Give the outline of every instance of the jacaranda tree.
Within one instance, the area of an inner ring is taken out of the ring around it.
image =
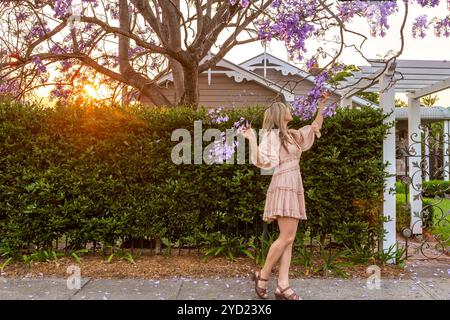
[[[428,29],[433,29],[436,37],[448,37],[450,33],[450,15],[439,17],[428,17],[424,14],[416,17],[409,31],[405,31],[409,5],[413,5],[428,8],[444,5],[442,0],[365,1],[291,0],[58,0],[1,0],[0,5],[0,94],[8,94],[17,99],[27,99],[40,86],[52,86],[51,94],[54,99],[69,99],[87,83],[108,86],[111,99],[128,98],[134,93],[147,98],[157,105],[172,105],[157,86],[157,80],[171,72],[176,93],[176,104],[198,105],[198,75],[212,67],[234,47],[257,41],[269,42],[274,39],[283,41],[291,58],[309,68],[317,64],[320,58],[327,61],[317,74],[315,88],[306,96],[296,98],[295,107],[298,113],[313,114],[326,82],[345,67],[338,59],[345,47],[354,47],[357,52],[362,54],[361,47],[368,37],[384,37],[389,29],[388,18],[399,10],[399,6],[404,6],[403,22],[400,30],[401,44],[400,49],[389,56],[388,62],[402,54],[404,32],[411,32],[416,37],[424,37]],[[309,53],[305,44],[309,39],[330,40],[339,45],[334,52],[328,52],[321,47],[315,52]],[[360,30],[351,28],[351,22],[356,17],[364,17],[370,25],[370,34],[363,34]],[[361,37],[361,46],[346,43],[349,34]]]

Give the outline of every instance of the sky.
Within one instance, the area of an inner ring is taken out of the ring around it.
[[[436,16],[441,18],[450,13],[446,1],[441,1],[441,4],[436,8],[423,8],[417,5],[410,5],[404,34],[405,44],[403,51],[399,59],[429,60],[445,60],[450,61],[450,38],[439,38],[435,36],[432,29],[428,30],[427,36],[424,39],[412,37],[411,26],[414,18],[422,14],[427,14],[429,18]],[[375,58],[379,58],[384,55],[390,50],[398,51],[400,47],[400,39],[399,32],[404,13],[404,6],[402,1],[397,1],[399,5],[399,12],[389,17],[388,23],[390,27],[387,34],[384,38],[379,37],[375,38],[371,37],[365,42],[361,50],[367,58],[371,59]],[[225,58],[236,63],[240,63],[264,51],[262,44],[257,42],[240,46],[232,49]],[[348,64],[363,65],[369,65],[354,49],[348,48],[343,53],[340,58],[341,62]],[[272,42],[267,48],[267,52],[283,60],[288,61],[288,55],[283,43],[279,42]],[[370,35],[369,28],[367,22],[364,18],[357,18],[349,25],[351,30],[356,30],[366,35]],[[437,94],[439,99],[436,104],[439,106],[450,107],[450,88]],[[308,50],[307,55],[308,57],[313,54],[318,46],[317,40],[309,40],[307,43]],[[346,37],[349,43],[358,43],[360,42],[356,36],[349,34]],[[397,92],[396,97],[406,101],[406,95]],[[302,65],[297,65],[302,69]]]

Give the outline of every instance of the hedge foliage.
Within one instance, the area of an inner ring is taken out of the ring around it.
[[[154,239],[162,237],[184,243],[197,243],[202,234],[210,234],[219,231],[227,236],[257,237],[262,231],[262,215],[266,192],[271,176],[261,174],[259,168],[249,164],[186,164],[176,165],[170,161],[171,150],[178,142],[171,141],[172,130],[185,127],[193,134],[194,120],[202,120],[204,130],[213,126],[225,130],[241,117],[254,118],[252,127],[261,128],[264,110],[260,107],[227,111],[230,121],[212,125],[206,107],[197,112],[187,108],[147,108],[139,106],[126,107],[106,105],[61,106],[51,107],[2,101],[0,107],[0,246],[13,250],[51,246],[57,239],[66,238],[71,247],[78,248],[91,241],[110,246],[130,237]],[[385,174],[382,159],[382,140],[388,129],[381,111],[364,106],[360,109],[340,109],[334,117],[325,119],[321,138],[301,157],[301,169],[305,191],[308,219],[299,225],[299,231],[347,247],[356,245],[373,248],[380,233],[380,213]],[[295,118],[290,127],[296,128],[309,123]]]

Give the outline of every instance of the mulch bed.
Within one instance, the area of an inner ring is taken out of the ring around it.
[[[79,264],[73,258],[65,256],[60,258],[56,261],[40,262],[31,262],[27,268],[22,262],[15,262],[7,265],[1,275],[5,277],[67,277],[66,268],[71,265],[79,265],[82,276],[87,277],[109,279],[137,278],[148,279],[157,279],[178,277],[193,278],[213,278],[236,277],[248,277],[259,266],[252,259],[245,257],[237,257],[235,261],[231,261],[224,257],[216,257],[204,262],[202,254],[190,252],[179,255],[175,253],[170,256],[162,255],[144,255],[134,258],[135,264],[115,256],[109,264],[104,256],[90,254],[82,256]],[[290,274],[291,278],[342,278],[342,276],[331,272],[327,273],[310,271],[301,266],[291,264]],[[390,278],[410,279],[409,272],[397,266],[388,265],[380,266],[382,278]],[[340,268],[347,274],[347,278],[367,278],[366,268],[371,264],[359,264]],[[273,276],[277,275],[277,265],[273,271]],[[321,265],[316,260],[315,265]]]

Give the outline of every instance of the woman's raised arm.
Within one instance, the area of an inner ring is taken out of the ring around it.
[[[278,130],[272,130],[264,132],[260,145],[258,147],[256,136],[250,126],[250,127],[243,129],[243,136],[249,140],[250,148],[250,157],[251,163],[260,168],[267,169],[271,169],[279,165],[279,158],[280,140],[276,132]]]
[[[325,103],[329,98],[330,93],[329,92],[325,92],[322,97],[321,101],[319,102],[319,106],[317,114],[315,120],[312,122],[316,122],[319,128],[319,131],[322,127],[323,121],[324,120],[323,117],[322,113]]]

